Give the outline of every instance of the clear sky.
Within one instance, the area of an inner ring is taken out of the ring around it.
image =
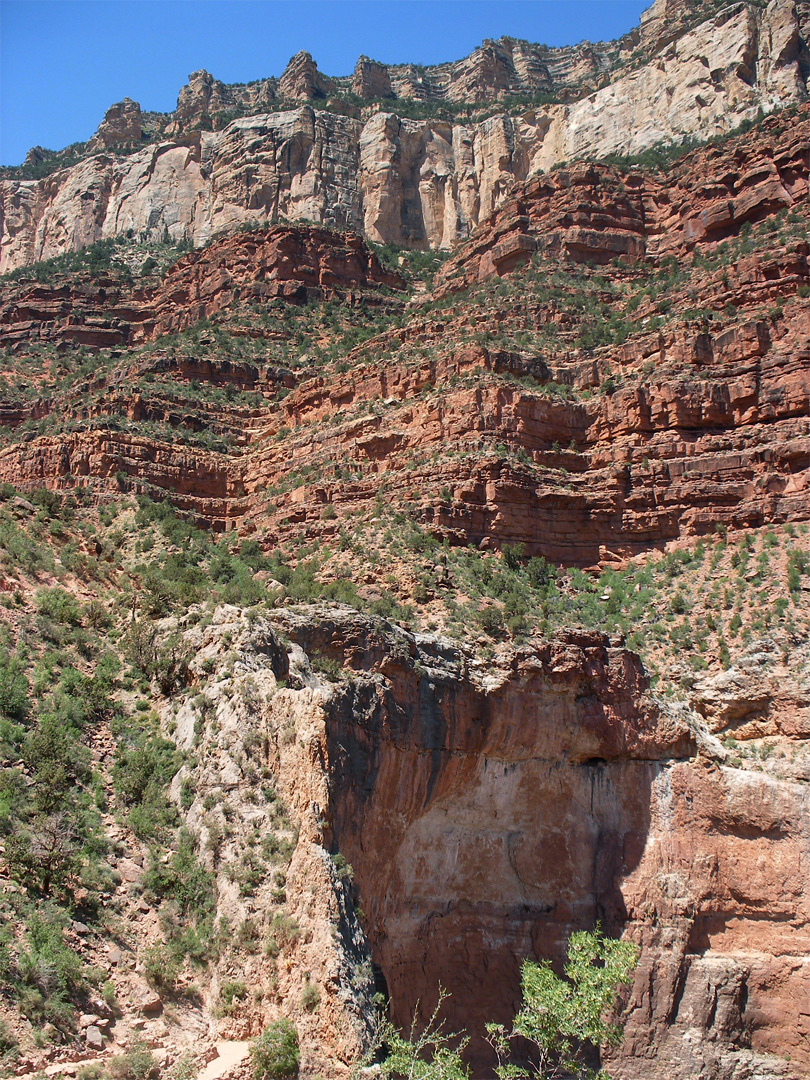
[[[18,165],[33,144],[56,150],[91,136],[109,106],[127,96],[139,102],[144,110],[171,111],[189,73],[203,67],[225,82],[244,82],[280,74],[289,58],[301,48],[311,52],[324,74],[349,75],[360,53],[388,63],[410,62],[431,64],[464,57],[484,39],[507,35],[550,45],[614,39],[631,29],[651,0],[0,0],[0,164]]]

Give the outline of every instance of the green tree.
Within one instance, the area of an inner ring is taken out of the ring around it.
[[[78,603],[72,595],[60,587],[39,589],[36,595],[37,609],[40,615],[65,625],[78,626],[82,622]]]
[[[606,1046],[618,1045],[623,1029],[606,1015],[615,1005],[618,988],[629,983],[638,958],[638,948],[631,942],[606,938],[598,925],[593,932],[579,931],[570,935],[564,979],[555,974],[549,961],[524,961],[521,976],[523,1004],[509,1032],[503,1025],[487,1024],[488,1038],[498,1057],[496,1073],[500,1080],[526,1080],[533,1075],[540,1080],[550,1080],[557,1077],[575,1077],[579,1080],[609,1080],[606,1072],[593,1070],[586,1062],[588,1055]],[[536,1062],[531,1069],[509,1062],[511,1051],[510,1041],[518,1037],[527,1040],[533,1048]]]
[[[39,814],[27,825],[17,823],[14,830],[6,839],[6,860],[10,877],[44,895],[63,892],[77,876],[82,864],[80,849],[80,836],[74,820],[63,810],[48,814]]]
[[[461,1057],[470,1039],[462,1033],[448,1032],[444,1021],[438,1018],[449,993],[440,987],[438,1002],[426,1025],[418,1032],[415,1016],[408,1037],[399,1032],[387,1018],[381,1021],[377,1042],[387,1050],[387,1055],[380,1068],[380,1080],[392,1078],[399,1080],[470,1080],[470,1070]]]

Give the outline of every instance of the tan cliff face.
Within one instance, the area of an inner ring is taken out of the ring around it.
[[[194,73],[162,138],[123,159],[103,152],[39,181],[0,180],[0,270],[7,270],[122,233],[190,240],[198,247],[216,233],[249,222],[304,219],[361,230],[372,240],[415,247],[452,248],[508,197],[516,182],[571,158],[637,153],[657,143],[722,134],[763,109],[768,111],[806,99],[805,9],[785,0],[774,0],[765,9],[750,3],[732,4],[668,42],[650,57],[625,50],[627,69],[580,50],[574,66],[590,65],[604,85],[572,103],[527,106],[518,113],[462,122],[400,119],[395,110],[352,116],[305,107],[265,113],[277,104],[323,99],[332,89],[307,53],[294,57],[281,79],[231,89],[204,72]],[[544,60],[523,43],[490,43],[440,77],[435,93],[454,101],[485,100],[554,87],[568,61],[552,50]],[[93,142],[93,149],[111,146],[118,138],[137,143],[139,110],[126,102],[111,109]],[[389,81],[394,95],[413,97],[393,68],[389,74],[363,60],[352,83],[387,98]],[[213,132],[198,127],[226,121],[230,109],[243,114]],[[648,21],[647,50],[661,42]]]

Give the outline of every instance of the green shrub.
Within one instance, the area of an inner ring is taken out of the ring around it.
[[[254,1080],[293,1080],[298,1074],[300,1059],[298,1036],[295,1026],[285,1017],[271,1023],[255,1041],[250,1051]]]
[[[63,917],[50,905],[45,905],[41,910],[28,918],[26,947],[21,948],[17,961],[18,977],[16,988],[21,1011],[32,1023],[40,1025],[50,1023],[64,1031],[70,1030],[73,1020],[72,998],[85,987],[83,968],[80,958],[66,943],[61,923]]]
[[[196,857],[194,841],[190,833],[183,828],[178,835],[177,849],[167,864],[155,860],[144,876],[144,886],[157,896],[173,899],[183,915],[200,919],[211,915],[214,907],[214,875],[205,869]]]
[[[282,949],[296,940],[300,934],[300,928],[296,920],[277,911],[271,922],[265,944],[265,953],[272,957],[277,956]]]
[[[106,1074],[101,1062],[94,1062],[80,1068],[77,1073],[77,1080],[106,1080]]]
[[[449,994],[440,986],[438,1001],[427,1023],[418,1031],[415,1017],[406,1038],[386,1017],[381,1020],[378,1032],[378,1048],[385,1050],[385,1057],[380,1066],[379,1080],[470,1080],[470,1068],[463,1060],[463,1054],[469,1042],[469,1037],[462,1032],[446,1031],[446,1021],[438,1019]],[[528,1079],[528,1074],[516,1074],[515,1080],[524,1076]]]
[[[168,1074],[171,1080],[195,1080],[200,1071],[200,1064],[194,1054],[190,1051],[186,1051],[176,1062],[172,1067]]]
[[[28,823],[17,822],[14,830],[6,839],[6,859],[9,875],[27,888],[43,896],[60,895],[70,891],[77,878],[82,863],[78,849],[75,826],[61,813],[47,814],[38,814]]]
[[[302,1008],[309,1012],[314,1012],[317,1008],[320,1002],[320,993],[318,987],[307,979],[303,990],[301,994],[300,1003]]]
[[[76,784],[90,779],[90,756],[87,748],[78,742],[75,729],[65,723],[65,717],[49,712],[41,714],[38,724],[29,732],[23,748],[22,755],[32,779],[32,788],[36,808],[46,813],[56,810],[65,801],[70,802]]]
[[[146,839],[161,835],[176,823],[177,812],[166,796],[166,787],[179,767],[179,758],[174,744],[158,735],[152,735],[132,727],[127,733],[127,741],[122,740],[117,750],[113,773],[116,794],[126,809],[129,824],[139,838]]]
[[[339,681],[342,675],[342,668],[338,661],[330,657],[317,653],[313,653],[310,658],[310,661],[312,669],[324,675],[329,681],[334,682]]]
[[[19,657],[11,655],[3,648],[0,652],[0,712],[10,719],[21,721],[25,719],[29,708],[29,684],[25,672],[25,666]]]
[[[53,565],[52,555],[48,549],[37,543],[36,539],[24,530],[18,527],[15,521],[5,514],[0,517],[0,547],[4,549],[12,565],[29,572],[34,573],[42,569],[52,569]]]
[[[143,953],[142,960],[146,979],[155,988],[171,992],[175,990],[180,971],[180,965],[176,956],[163,944],[156,942]]]
[[[219,993],[220,1006],[221,1012],[225,1015],[232,1015],[237,1009],[239,1004],[247,995],[247,986],[243,981],[237,980],[231,980],[223,983],[220,988]]]
[[[338,852],[333,857],[333,862],[338,879],[346,883],[352,883],[354,875],[352,866],[347,861],[345,857],[342,853]]]
[[[690,607],[689,601],[680,590],[675,592],[672,598],[670,607],[672,612],[678,614],[684,614],[688,612]]]
[[[48,589],[42,589],[37,592],[36,599],[38,613],[62,625],[75,626],[80,625],[81,619],[79,605],[75,598],[63,589],[57,587]]]
[[[503,612],[499,607],[490,605],[485,607],[478,611],[476,617],[478,624],[483,632],[491,636],[499,636],[503,633],[504,627],[504,623]]]
[[[45,488],[39,488],[33,490],[30,494],[30,500],[44,511],[47,516],[52,517],[58,517],[62,504],[62,498],[60,494],[53,490]]]
[[[125,1054],[112,1059],[108,1066],[109,1073],[112,1080],[157,1080],[160,1076],[160,1069],[157,1061],[145,1041],[136,1040]]]
[[[803,575],[807,572],[810,567],[810,560],[805,552],[799,549],[794,548],[790,550],[788,558],[788,588],[794,599],[797,596],[801,589]]]
[[[0,1019],[0,1061],[9,1059],[17,1049],[18,1045],[18,1041],[13,1031],[6,1021]]]

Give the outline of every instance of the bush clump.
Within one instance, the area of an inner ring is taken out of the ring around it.
[[[137,1039],[125,1054],[112,1059],[109,1065],[109,1074],[113,1080],[156,1080],[160,1075],[160,1066],[145,1041]]]
[[[290,1020],[282,1018],[271,1023],[256,1040],[250,1050],[254,1080],[294,1080],[298,1075],[300,1055],[297,1030]]]

